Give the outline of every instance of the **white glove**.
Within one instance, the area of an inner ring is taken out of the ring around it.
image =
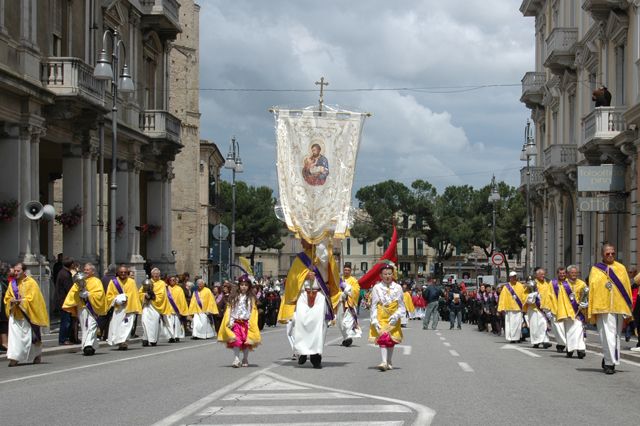
[[[588,302],[581,302],[579,305],[580,308],[585,309],[588,307]]]
[[[87,300],[89,297],[89,292],[85,290],[79,293],[79,297],[84,300]]]
[[[389,324],[392,326],[395,326],[398,320],[398,317],[394,315],[392,316],[391,316],[389,320]]]
[[[118,294],[114,299],[114,303],[117,305],[123,305],[127,303],[127,298],[126,294]]]
[[[531,293],[527,296],[526,303],[530,305],[535,305],[535,303],[538,293],[534,292],[535,293]]]

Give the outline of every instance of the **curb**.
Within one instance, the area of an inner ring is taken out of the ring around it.
[[[48,347],[43,348],[42,353],[44,355],[55,355],[69,353],[77,353],[82,351],[80,343],[73,345],[67,345]],[[127,343],[131,344],[136,343],[141,343],[142,339],[141,337],[137,337],[128,340]],[[112,347],[105,341],[99,341],[99,348],[108,347]],[[7,358],[6,352],[0,355],[0,360],[6,360]]]

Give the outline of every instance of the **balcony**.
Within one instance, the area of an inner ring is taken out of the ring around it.
[[[576,45],[578,38],[578,28],[566,28],[558,27],[553,29],[546,41],[546,45],[544,66],[548,68],[555,74],[562,75],[567,68],[572,69],[574,68]]]
[[[179,22],[179,12],[180,4],[175,0],[140,0],[142,10],[141,25],[146,28],[150,28],[174,40],[176,35],[182,31]]]
[[[554,144],[544,150],[544,170],[553,169],[562,169],[576,164],[577,156],[577,146],[572,144]]]
[[[586,145],[593,141],[604,141],[613,139],[626,129],[626,125],[623,115],[627,107],[598,107],[582,119],[584,132],[582,145]]]
[[[628,8],[630,2],[627,0],[584,0],[582,5],[582,9],[588,12],[592,15],[593,19],[599,21],[607,21],[610,11],[615,10],[624,10]]]
[[[527,72],[522,79],[522,93],[520,101],[525,104],[528,108],[532,109],[536,106],[542,104],[543,96],[544,93],[543,88],[546,81],[546,74],[543,72]]]
[[[526,166],[521,169],[521,173],[520,188],[526,188],[528,181],[527,177],[530,177],[529,185],[534,186],[544,184],[543,167],[533,166],[526,167]],[[528,170],[530,174],[527,173]]]
[[[523,0],[519,9],[523,16],[531,16],[535,17],[544,5],[545,1],[543,0]]]
[[[105,108],[105,82],[96,79],[93,75],[93,68],[79,58],[65,57],[51,57],[43,60],[41,64],[41,81],[44,87],[58,96],[63,97],[75,97],[90,105]]]
[[[146,110],[140,114],[140,122],[139,126],[142,132],[148,137],[152,139],[163,139],[180,145],[181,127],[181,121],[177,118],[166,111],[162,110]]]

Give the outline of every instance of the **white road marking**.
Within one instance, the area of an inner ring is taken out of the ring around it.
[[[313,414],[332,414],[355,413],[361,414],[380,413],[412,413],[411,409],[403,405],[395,404],[355,404],[351,405],[332,405],[328,406],[308,405],[278,406],[261,406],[257,405],[249,406],[217,406],[209,407],[197,415],[202,416],[237,416],[260,415],[285,415],[302,414],[306,415]]]
[[[451,345],[451,343],[447,342],[443,342],[443,345],[447,347],[450,347]]]
[[[437,336],[441,336],[441,333],[439,332],[436,333]]]
[[[458,352],[454,350],[449,350],[449,353],[454,357],[458,357],[460,356]]]
[[[296,385],[289,383],[278,381],[270,377],[266,376],[261,376],[248,383],[238,388],[238,390],[243,391],[275,391],[298,390],[308,389],[308,388],[301,386]]]
[[[444,341],[447,339],[444,337],[440,337],[440,340]]]
[[[359,396],[347,395],[337,392],[321,392],[309,393],[279,392],[277,393],[260,393],[256,394],[240,393],[233,393],[226,396],[221,400],[252,400],[256,401],[269,400],[293,400],[300,399],[298,400],[313,399],[317,400],[324,399],[337,399],[341,398],[348,399],[359,399]]]
[[[315,422],[293,423],[287,423],[288,426],[400,426],[404,425],[404,421],[357,421],[353,422]],[[235,423],[233,424],[229,424],[226,426],[256,426],[256,423]],[[259,423],[260,426],[284,426],[283,423]],[[201,426],[220,426],[218,425],[197,423]]]
[[[516,350],[529,356],[538,358],[541,357],[541,356],[528,350],[527,349],[518,347],[512,344],[507,344],[503,346],[502,345],[501,349],[507,349]]]
[[[620,362],[638,367],[640,367],[640,363],[632,361],[630,361],[622,358],[621,357]],[[601,352],[597,352],[592,350],[586,350],[586,352],[591,353],[598,356],[602,358],[603,356]]]
[[[458,362],[458,364],[463,371],[468,372],[474,372],[474,370],[468,363],[464,362]]]

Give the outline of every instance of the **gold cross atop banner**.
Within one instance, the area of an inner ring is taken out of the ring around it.
[[[320,85],[319,107],[319,111],[323,111],[323,102],[324,86],[328,86],[330,84],[327,82],[325,82],[324,77],[321,77],[320,81],[316,81],[314,85]]]

